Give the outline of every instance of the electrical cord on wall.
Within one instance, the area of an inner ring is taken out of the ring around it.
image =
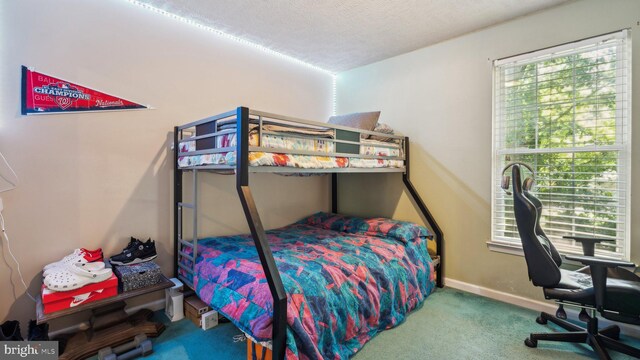
[[[12,252],[10,245],[10,240],[6,232],[5,227],[5,221],[1,211],[0,214],[0,227],[3,235],[6,240],[7,244],[7,248],[10,255],[16,264],[17,266],[17,271],[19,275],[21,281],[25,289],[25,292],[32,301],[37,302],[35,298],[29,293],[28,288],[25,281],[20,268],[20,264]]]
[[[14,188],[17,186],[18,179],[17,175],[4,156],[0,151],[0,157],[15,179],[14,181],[13,181],[4,175],[0,172],[0,177],[4,180]],[[3,191],[0,188],[0,192]]]
[[[35,302],[37,302],[35,298],[29,293],[28,288],[25,281],[21,271],[20,264],[12,252],[10,244],[10,240],[6,232],[5,225],[5,221],[3,215],[2,216],[3,204],[1,197],[0,199],[0,227],[2,234],[2,236],[6,239],[8,252],[13,260],[17,266],[17,271],[19,275],[21,281],[25,289],[25,292],[29,298]],[[18,177],[16,173],[10,165],[2,153],[0,153],[0,165],[4,164],[6,168],[10,171],[10,175],[8,177],[5,173],[4,176],[0,171],[0,178],[11,186],[7,189],[0,189],[0,192],[10,190],[16,187],[18,182]],[[11,180],[11,174],[14,177]]]

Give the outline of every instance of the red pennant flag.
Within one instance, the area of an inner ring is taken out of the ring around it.
[[[22,70],[22,115],[33,114],[88,111],[101,111],[135,109],[145,109],[149,107],[94,90],[63,80],[31,70],[23,65]]]

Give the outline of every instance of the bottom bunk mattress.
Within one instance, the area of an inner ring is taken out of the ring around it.
[[[365,219],[324,213],[318,213],[292,225],[266,232],[287,296],[287,359],[345,359],[356,353],[365,343],[380,331],[400,324],[409,312],[421,304],[435,287],[434,267],[427,250],[428,233],[426,228],[415,224],[380,218]],[[239,235],[199,239],[193,284],[199,297],[230,320],[250,337],[260,342],[270,341],[272,333],[273,301],[251,235]]]

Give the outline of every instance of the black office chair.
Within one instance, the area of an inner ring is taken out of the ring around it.
[[[521,181],[521,164],[532,170],[526,164],[516,163],[512,165],[513,192],[515,217],[528,269],[529,278],[535,286],[543,287],[545,298],[556,300],[560,305],[556,316],[543,312],[536,320],[539,324],[554,323],[568,331],[559,333],[533,333],[524,341],[528,347],[536,347],[539,340],[581,343],[588,343],[601,359],[610,359],[607,349],[615,350],[640,359],[640,349],[634,348],[619,341],[620,328],[615,324],[599,330],[596,312],[600,313],[604,318],[618,322],[640,325],[640,277],[623,268],[634,268],[635,264],[623,261],[610,260],[594,257],[595,244],[607,240],[603,239],[576,237],[566,237],[581,242],[585,256],[565,256],[566,259],[576,261],[588,266],[577,271],[571,271],[559,268],[563,260],[540,226],[540,213],[543,205],[530,191],[534,180],[529,177]],[[574,306],[582,309],[578,318],[586,323],[586,329],[567,321],[563,305]],[[508,190],[509,180],[507,176],[503,181],[502,188]]]

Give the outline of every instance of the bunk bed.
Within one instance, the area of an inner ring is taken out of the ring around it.
[[[206,271],[215,272],[218,279],[225,262],[238,256],[238,264],[249,251],[257,252],[258,262],[253,270],[263,272],[271,298],[265,311],[259,316],[268,316],[268,334],[252,340],[261,341],[268,336],[274,359],[283,359],[287,353],[287,337],[295,336],[287,333],[287,296],[281,272],[276,265],[273,253],[285,250],[294,254],[294,262],[300,260],[293,278],[311,264],[295,254],[318,250],[318,246],[352,252],[355,259],[359,256],[368,256],[379,276],[388,277],[386,281],[405,281],[409,277],[425,286],[424,274],[431,276],[430,282],[443,287],[443,233],[410,180],[409,138],[326,123],[305,120],[239,107],[234,110],[176,127],[174,131],[174,275],[197,292],[198,271],[204,272],[205,262],[218,263],[220,268]],[[319,213],[283,228],[265,232],[249,186],[249,175],[256,172],[266,172],[287,175],[331,174],[331,214]],[[338,182],[340,173],[398,173],[415,205],[431,230],[409,223],[386,219],[363,219],[338,215]],[[202,171],[236,175],[236,187],[250,231],[250,235],[200,239],[198,232],[198,173]],[[183,202],[183,176],[184,172],[193,172],[192,202]],[[183,214],[186,210],[192,212],[192,235],[187,239],[183,233]],[[427,286],[426,295],[424,289],[405,306],[410,312],[432,289]],[[236,287],[232,292],[221,296],[232,297],[243,291],[253,292],[251,281],[244,281],[242,291]],[[331,259],[332,272],[358,271],[358,266],[341,270],[342,260],[337,266],[332,256],[324,256]],[[392,272],[383,268],[391,260],[405,264]],[[293,265],[280,263],[289,285]],[[426,251],[427,238],[435,244],[435,251],[429,256]],[[369,338],[360,336],[352,347],[359,348]],[[395,321],[402,321],[404,314],[390,314]],[[305,248],[305,237],[312,243],[313,249]],[[385,254],[397,254],[395,259],[384,259]],[[372,249],[370,254],[363,255],[364,247]],[[309,328],[308,324],[297,324],[302,328]],[[431,269],[423,269],[426,263]],[[345,321],[353,320],[347,316]]]

